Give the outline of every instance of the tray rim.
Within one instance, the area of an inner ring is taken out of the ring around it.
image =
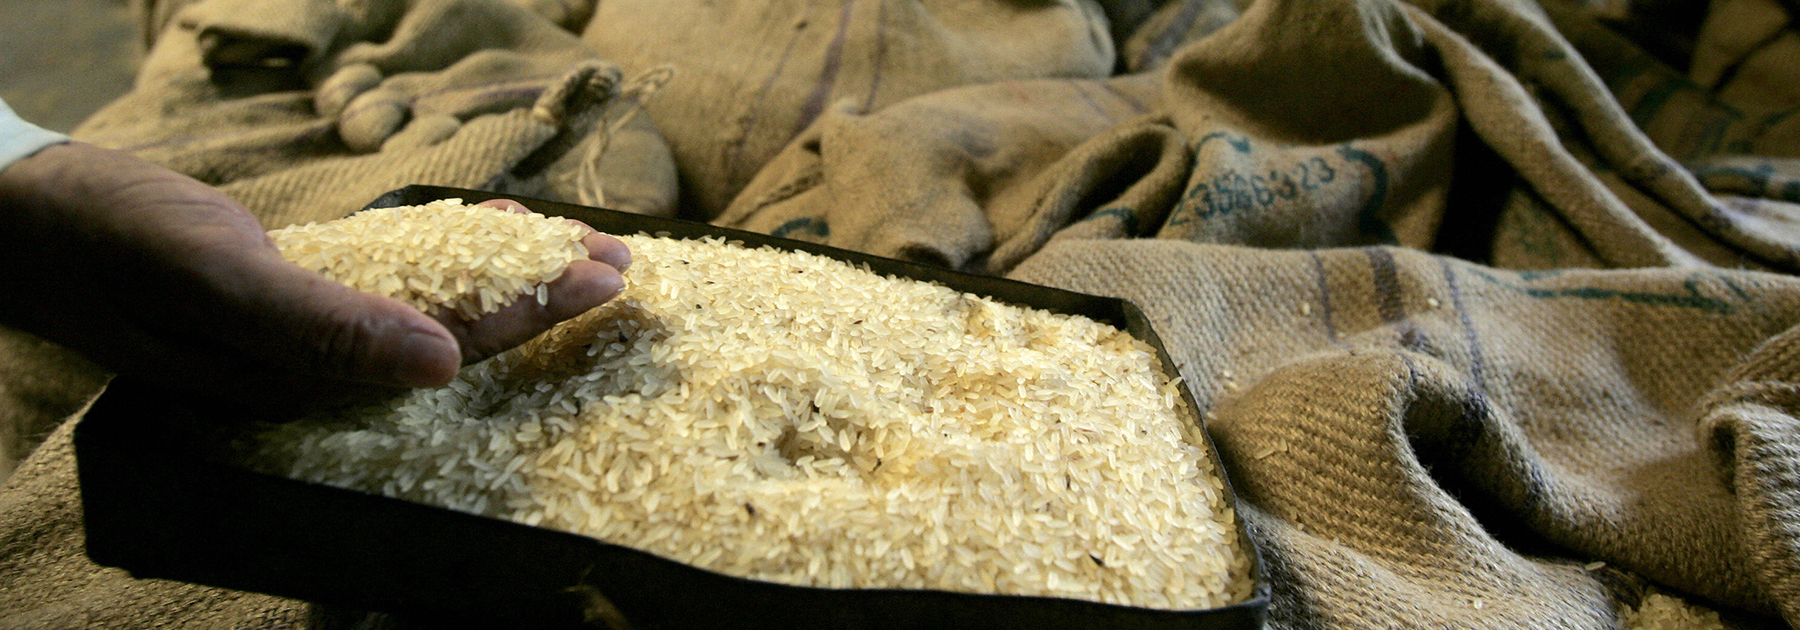
[[[1189,387],[1179,387],[1183,402],[1200,432],[1233,511],[1237,534],[1251,564],[1252,593],[1249,599],[1223,607],[1175,610],[1138,607],[1063,597],[970,593],[932,589],[845,589],[787,584],[720,573],[584,535],[476,515],[373,494],[265,474],[202,459],[191,462],[197,471],[228,483],[260,483],[344,501],[374,501],[402,513],[410,512],[472,524],[476,528],[525,528],[535,535],[571,539],[564,542],[642,556],[747,588],[830,597],[834,594],[859,594],[865,597],[896,596],[989,602],[1010,602],[1018,606],[1074,607],[1101,614],[1162,617],[1174,627],[1240,627],[1229,620],[1261,623],[1271,599],[1265,560],[1244,519],[1244,501],[1238,493]],[[824,245],[691,221],[640,215],[516,195],[440,186],[412,185],[391,191],[370,202],[365,209],[417,204],[429,199],[460,198],[469,203],[501,198],[517,200],[536,212],[585,220],[602,217],[647,224],[642,233],[719,237],[753,246],[768,245],[860,263],[879,273],[943,283],[946,277],[958,284],[974,281],[997,288],[1002,295],[972,291],[1004,302],[1048,310],[1105,304],[1116,309],[1125,322],[1111,321],[1154,346],[1166,375],[1180,374],[1148,318],[1135,304],[1120,298],[1080,293],[993,276],[978,275]],[[90,529],[94,529],[93,514],[107,514],[112,507],[90,500],[108,496],[89,483],[103,483],[106,466],[92,460],[97,456],[130,458],[129,451],[143,443],[129,431],[107,433],[112,403],[139,403],[168,395],[127,379],[115,380],[75,430],[78,467]],[[142,554],[123,548],[116,527],[102,527],[88,536],[88,554],[98,563],[124,568],[139,577],[158,577],[190,580],[193,576],[164,570]],[[328,594],[316,599],[285,585],[196,583],[320,601],[341,600]],[[1062,300],[1056,307],[1020,301],[1017,294],[1048,292]],[[382,602],[352,601],[349,605],[379,609]],[[396,612],[431,613],[413,606],[398,605]],[[1209,619],[1227,622],[1223,626],[1204,622]]]

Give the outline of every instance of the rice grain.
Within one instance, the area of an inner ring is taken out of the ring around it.
[[[933,284],[888,277],[812,254],[642,235],[622,237],[636,258],[623,295],[507,354],[464,369],[452,385],[270,428],[256,437],[253,465],[286,476],[587,535],[726,574],[784,583],[839,588],[902,588],[1065,597],[1160,609],[1206,609],[1244,601],[1251,592],[1249,551],[1240,548],[1230,503],[1198,429],[1184,418],[1178,383],[1162,374],[1153,350],[1128,334],[1090,319],[1016,307]],[[506,283],[476,274],[473,283]]]
[[[420,205],[365,210],[340,220],[286,227],[267,233],[286,259],[358,290],[396,298],[430,314],[449,310],[469,320],[496,311],[527,295],[547,304],[547,283],[559,276],[571,261],[587,258],[588,252],[580,242],[586,230],[570,222],[533,213],[519,213],[493,207],[463,204],[460,199],[444,199]]]

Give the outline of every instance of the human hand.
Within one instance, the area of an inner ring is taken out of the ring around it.
[[[123,153],[79,143],[50,146],[0,173],[0,321],[72,348],[109,370],[224,402],[261,407],[326,403],[364,394],[371,388],[438,386],[450,381],[460,365],[493,355],[615,296],[624,284],[619,272],[631,259],[623,243],[593,232],[584,239],[590,260],[576,261],[550,287],[548,305],[526,298],[476,321],[462,321],[452,313],[433,318],[397,300],[355,291],[284,260],[254,218],[236,202],[203,183]]]

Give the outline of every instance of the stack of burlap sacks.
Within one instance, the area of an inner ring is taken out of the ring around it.
[[[1791,4],[1777,0],[1539,5],[1523,0],[1010,0],[1004,1],[410,0],[162,0],[139,12],[152,45],[135,91],[89,120],[76,137],[131,151],[224,188],[273,226],[341,216],[390,188],[416,183],[486,188],[696,219],[1130,300],[1151,314],[1209,420],[1270,573],[1275,628],[1444,628],[1785,627],[1800,623],[1800,277],[1800,41]],[[14,455],[47,433],[0,494],[0,627],[201,628],[378,627],[403,621],[182,584],[136,580],[85,561],[68,424],[104,381],[89,365],[23,335],[7,332],[0,368],[0,420]]]

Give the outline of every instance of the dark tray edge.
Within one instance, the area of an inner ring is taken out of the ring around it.
[[[1250,600],[1222,608],[1185,611],[1154,610],[1071,599],[908,590],[799,587],[722,575],[591,538],[266,475],[192,458],[172,458],[151,424],[130,420],[143,412],[202,413],[150,387],[124,379],[114,382],[76,429],[76,448],[88,529],[88,553],[97,563],[125,568],[137,576],[180,580],[366,609],[554,627],[583,625],[580,612],[625,611],[635,627],[685,627],[703,618],[744,627],[790,627],[805,622],[841,627],[942,627],[972,623],[989,627],[1260,628],[1270,597],[1263,560],[1243,521],[1242,503],[1226,474],[1222,480],[1236,510],[1240,543],[1250,552],[1255,589]],[[603,231],[665,233],[679,237],[717,236],[755,246],[772,245],[864,264],[878,273],[928,280],[1011,303],[1096,317],[1127,330],[1155,347],[1168,374],[1179,373],[1145,315],[1126,300],[1070,292],[994,277],[968,274],[816,244],[687,221],[628,214],[544,200],[455,188],[412,185],[378,197],[369,207],[408,205],[454,196],[472,202],[503,197],[517,199],[538,212],[578,218]],[[468,541],[503,539],[523,528],[536,538],[533,571],[504,571],[518,562]],[[684,617],[660,618],[642,609],[670,579],[707,594],[683,608]],[[592,568],[605,565],[670,576],[658,584],[596,577]],[[436,519],[453,534],[439,544],[403,527],[417,519]],[[348,541],[371,553],[347,563],[315,553]],[[268,516],[263,530],[246,531],[243,522],[210,517],[219,512]],[[375,575],[361,568],[383,564],[410,568],[405,575]],[[761,624],[741,614],[760,603],[771,611]],[[1215,463],[1224,466],[1210,435],[1202,431]],[[1199,409],[1186,387],[1180,392],[1190,412]],[[336,580],[309,580],[308,574],[336,575]],[[301,509],[331,504],[343,510]],[[1003,610],[1011,624],[992,617]]]

